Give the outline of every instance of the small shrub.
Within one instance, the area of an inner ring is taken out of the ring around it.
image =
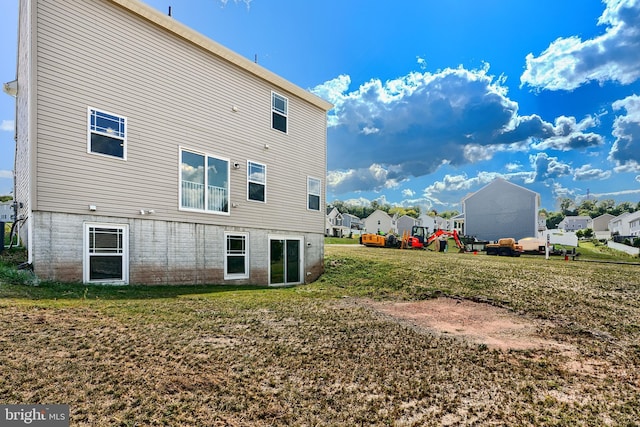
[[[36,286],[39,284],[37,279],[31,270],[18,270],[17,267],[4,264],[0,264],[0,283],[10,284],[15,285],[31,285]]]
[[[38,282],[32,271],[27,269],[22,270],[17,267],[24,263],[27,258],[26,251],[22,248],[13,248],[11,249],[5,249],[0,256],[0,283],[10,284],[37,285]]]

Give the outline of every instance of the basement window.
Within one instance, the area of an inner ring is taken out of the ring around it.
[[[225,280],[234,279],[245,279],[249,277],[249,265],[247,240],[248,234],[246,233],[237,233],[233,234],[229,233],[225,233],[226,248],[225,253],[225,265],[224,276]]]
[[[83,275],[85,283],[128,283],[128,225],[86,223],[84,227],[84,256]]]

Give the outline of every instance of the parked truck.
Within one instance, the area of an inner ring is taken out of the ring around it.
[[[512,256],[519,257],[523,252],[523,246],[517,244],[515,238],[501,238],[495,243],[490,243],[485,246],[486,254],[489,255],[508,256]]]

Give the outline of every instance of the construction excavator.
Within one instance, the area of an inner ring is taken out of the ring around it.
[[[437,252],[444,252],[446,247],[446,243],[449,237],[453,238],[460,252],[465,252],[465,247],[463,243],[462,243],[456,230],[450,231],[442,230],[437,230],[428,237],[424,245],[425,249],[427,247],[435,241],[438,240]],[[444,242],[445,244],[441,244]]]
[[[425,249],[435,241],[441,238],[446,240],[449,236],[453,238],[459,250],[462,252],[464,251],[464,246],[460,240],[457,231],[452,231],[438,230],[430,235],[427,227],[417,226],[413,226],[411,232],[405,231],[401,239],[392,233],[385,235],[366,233],[361,235],[361,243],[366,246],[375,247],[397,248],[404,249]],[[439,245],[437,251],[444,251],[444,245]]]

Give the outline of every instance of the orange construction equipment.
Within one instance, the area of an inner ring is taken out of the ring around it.
[[[425,248],[438,239],[443,238],[448,239],[446,238],[452,237],[454,240],[460,252],[464,252],[465,248],[464,244],[460,241],[458,233],[456,230],[450,231],[443,230],[439,229],[430,235],[424,244]],[[439,246],[438,251],[443,252],[444,248]]]
[[[500,238],[497,243],[491,243],[486,245],[485,249],[487,255],[491,255],[519,257],[523,252],[523,246],[516,244],[515,238]]]
[[[383,236],[378,234],[365,233],[361,235],[361,244],[372,247],[382,247],[408,249],[425,249],[425,241],[427,237],[428,229],[425,227],[417,226],[413,226],[411,232],[405,231],[401,239],[391,233]]]

